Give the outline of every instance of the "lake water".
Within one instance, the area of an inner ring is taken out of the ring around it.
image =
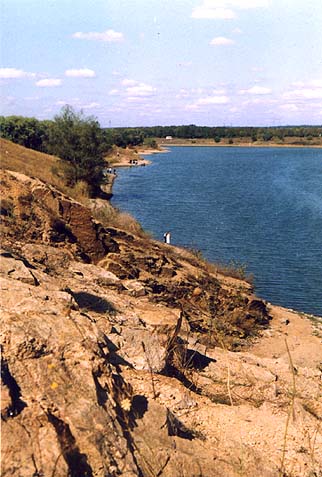
[[[257,294],[273,303],[322,316],[322,149],[285,148],[172,147],[169,153],[149,156],[152,166],[120,169],[113,189],[114,195],[113,204],[123,210],[130,212],[156,239],[163,240],[164,231],[171,231],[172,244],[199,249],[207,259],[215,262],[228,263],[232,260],[247,265],[247,271],[254,274]]]

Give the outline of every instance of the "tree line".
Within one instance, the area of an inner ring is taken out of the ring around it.
[[[245,137],[250,138],[254,141],[260,140],[269,141],[274,138],[282,140],[286,137],[312,138],[322,136],[322,127],[318,126],[255,127],[211,127],[191,125],[143,127],[133,128],[102,128],[94,116],[85,116],[82,111],[77,112],[70,106],[66,105],[54,119],[41,121],[34,118],[18,116],[0,116],[0,128],[2,137],[26,147],[57,156],[66,163],[66,177],[69,185],[74,186],[80,179],[87,183],[93,196],[100,192],[100,186],[104,180],[104,169],[106,165],[104,157],[114,145],[124,148],[138,146],[144,143],[148,146],[153,147],[157,145],[155,138],[165,138],[169,136],[182,139],[212,139],[218,143],[223,138],[232,139]]]
[[[65,106],[52,122],[48,120],[42,121],[36,119],[19,116],[0,117],[1,136],[25,147],[57,156],[64,162],[65,177],[68,185],[73,187],[78,181],[86,181],[91,196],[96,196],[100,191],[100,187],[104,181],[104,169],[106,165],[104,157],[112,147],[111,138],[100,126],[96,118],[91,116],[86,116],[81,112],[76,112],[71,106]]]
[[[160,126],[136,128],[118,128],[115,130],[122,134],[125,130],[128,135],[132,134],[143,134],[144,138],[164,138],[171,135],[173,138],[188,139],[211,139],[215,140],[218,138],[222,139],[245,138],[250,138],[253,140],[260,140],[269,141],[274,138],[282,140],[287,137],[312,138],[322,136],[322,126],[288,126],[266,127],[234,127],[228,126],[218,127],[198,126],[193,124],[191,125],[169,126]]]

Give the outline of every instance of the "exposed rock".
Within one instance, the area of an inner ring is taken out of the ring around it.
[[[38,285],[38,281],[32,272],[32,266],[25,260],[15,259],[13,255],[8,252],[2,251],[0,254],[0,273],[3,275],[16,280],[33,285]]]
[[[2,176],[3,208],[3,249],[1,262],[2,348],[2,473],[7,476],[70,476],[185,477],[210,476],[244,477],[317,476],[322,463],[321,410],[321,343],[318,336],[313,336],[311,322],[295,313],[276,307],[267,308],[267,304],[253,295],[247,285],[240,281],[228,280],[213,272],[186,252],[113,228],[107,228],[93,220],[88,209],[41,182],[16,173],[4,172]]]
[[[136,309],[136,315],[131,319],[123,323],[123,327],[118,330],[119,337],[116,341],[111,335],[109,336],[117,345],[117,352],[125,361],[138,370],[147,370],[155,373],[159,373],[165,369],[169,358],[170,348],[178,333],[177,328],[179,318],[179,311],[176,313],[172,310],[167,309],[161,306],[154,306],[146,302],[142,303],[138,303]]]

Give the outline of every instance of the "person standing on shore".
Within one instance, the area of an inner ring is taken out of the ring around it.
[[[168,244],[170,244],[171,240],[171,236],[170,232],[166,232],[164,235],[164,242]]]

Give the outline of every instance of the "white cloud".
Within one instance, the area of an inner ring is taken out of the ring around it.
[[[127,98],[127,102],[132,103],[141,103],[145,101],[146,100],[146,96],[128,96]]]
[[[204,106],[215,105],[219,105],[226,104],[230,101],[228,97],[224,95],[220,96],[221,95],[216,95],[214,96],[209,96],[197,99],[194,103],[186,105],[186,109],[189,110],[198,110]]]
[[[88,104],[86,104],[81,106],[82,109],[92,109],[96,108],[100,106],[100,104],[96,102],[92,102]]]
[[[270,7],[269,6],[271,1],[267,0],[230,0],[229,2],[233,7],[233,5],[241,9],[264,8]]]
[[[209,44],[212,46],[230,45],[235,43],[234,40],[224,37],[216,37],[212,39]]]
[[[246,100],[241,103],[243,105],[241,106],[256,105],[266,105],[264,106],[272,105],[278,103],[278,100],[274,99],[269,99],[266,95],[265,99],[264,97],[256,97],[249,99]]]
[[[135,80],[127,79],[123,79],[125,80],[122,80],[121,84],[124,86],[134,86],[138,84],[139,83]]]
[[[157,90],[154,88],[150,85],[143,83],[139,83],[139,84],[127,88],[126,91],[128,96],[136,97],[137,96],[150,96]]]
[[[57,106],[64,106],[67,104],[72,105],[80,109],[92,109],[97,107],[101,105],[100,104],[96,102],[86,103],[85,104],[81,102],[80,98],[75,98],[69,98],[69,100],[68,101],[64,100],[59,100],[54,103]]]
[[[43,79],[36,82],[36,86],[41,87],[55,87],[60,86],[62,85],[62,81],[61,79],[51,78],[46,78],[48,79]]]
[[[112,107],[107,109],[106,111],[110,112],[114,112],[116,113],[121,112],[123,111],[121,107],[117,106],[119,107]]]
[[[0,68],[0,79],[16,79],[30,77],[34,77],[37,76],[33,73],[26,72],[20,69],[14,68]]]
[[[239,28],[237,27],[233,29],[232,32],[234,34],[241,34],[244,32]]]
[[[322,79],[317,79],[319,80],[314,80],[309,83],[314,87],[321,88],[322,88]]]
[[[191,90],[192,92],[192,93],[201,95],[202,94],[206,93],[204,89],[199,87],[200,88],[195,88]]]
[[[15,104],[15,97],[11,96],[0,96],[0,103],[3,105],[1,106],[7,105],[5,106],[10,106]]]
[[[235,12],[230,9],[224,8],[215,8],[207,7],[205,4],[203,5],[195,8],[192,13],[191,18],[202,19],[234,19],[236,16]]]
[[[293,90],[283,94],[284,99],[303,99],[307,100],[312,99],[321,99],[322,97],[322,88],[303,88],[299,89]]]
[[[110,90],[108,94],[112,96],[114,95],[114,96],[119,94],[119,90],[117,89],[113,89],[111,90]]]
[[[191,104],[189,104],[185,106],[185,110],[190,111],[194,111],[199,110],[199,106],[197,104],[193,103]]]
[[[200,5],[193,9],[191,16],[192,18],[201,19],[221,19],[226,20],[235,18],[237,15],[234,9],[241,10],[257,8],[264,8],[269,6],[270,0],[204,0]]]
[[[203,98],[198,99],[196,104],[200,105],[219,104],[225,104],[229,102],[229,98],[226,96],[220,96],[216,95],[218,96],[210,96]]]
[[[78,39],[90,40],[106,42],[120,42],[124,40],[124,38],[123,33],[114,31],[115,30],[110,29],[103,32],[75,32],[72,36],[73,38]]]
[[[128,101],[132,101],[133,103],[134,99],[133,98],[150,96],[154,94],[156,90],[157,89],[148,84],[134,80],[130,79],[125,79],[120,83],[127,88],[125,90],[125,94],[128,98]]]
[[[301,88],[305,87],[305,83],[301,81],[298,81],[291,83],[291,86],[297,88]]]
[[[309,107],[312,108],[322,108],[322,103],[310,103]]]
[[[242,90],[239,91],[239,94],[247,94],[260,95],[264,95],[271,94],[272,90],[270,88],[259,86],[254,86],[250,88]]]
[[[292,104],[282,104],[284,105],[280,105],[279,108],[289,112],[296,112],[298,111],[298,107],[296,105]]]
[[[190,92],[188,90],[184,89],[180,89],[179,93],[177,93],[175,97],[177,98],[175,99],[180,99],[189,97],[190,96]]]
[[[256,66],[255,66],[251,68],[251,71],[254,72],[263,72],[264,70],[264,68]]]
[[[227,92],[223,89],[215,89],[212,91],[212,95],[223,95]]]
[[[311,80],[306,83],[299,81],[292,83],[291,86],[295,88],[283,94],[283,97],[288,100],[299,101],[313,100],[318,99],[322,99],[322,79],[317,79],[315,80]]]
[[[92,78],[96,76],[96,75],[95,71],[87,68],[84,68],[80,69],[69,69],[65,71],[65,76],[70,77],[71,77]]]

